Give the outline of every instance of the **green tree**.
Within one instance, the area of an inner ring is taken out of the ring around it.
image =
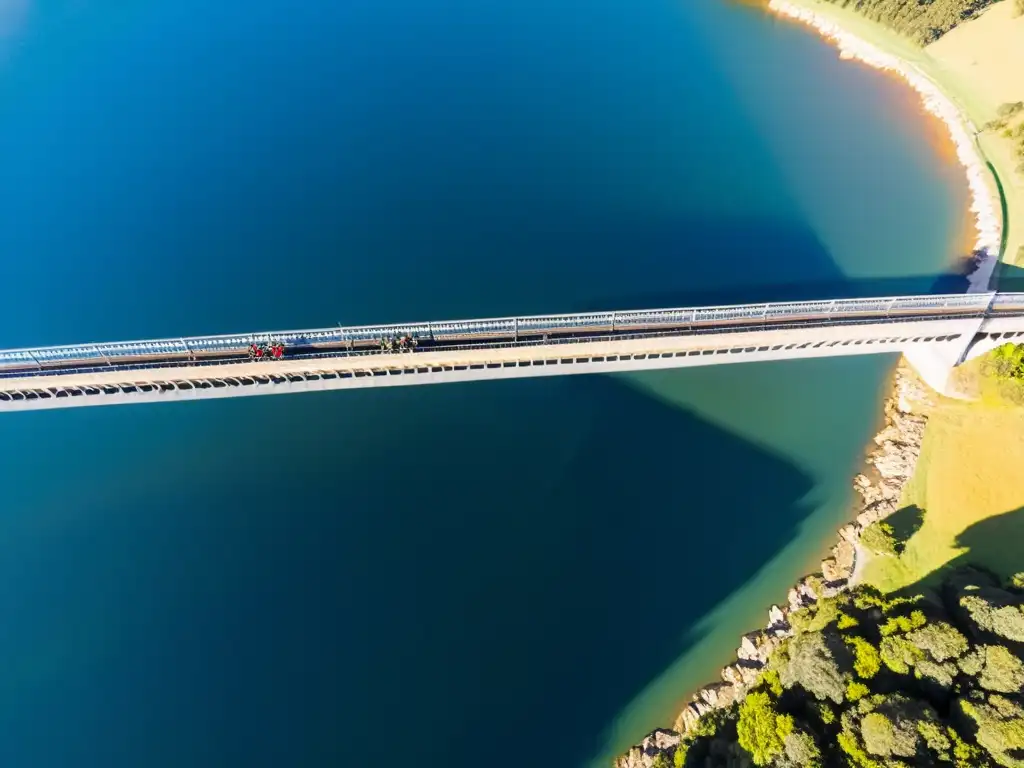
[[[862,737],[866,748],[869,753],[884,757],[900,756],[905,757],[913,757],[916,751],[918,735],[915,727],[909,726],[905,723],[898,723],[879,711],[866,714],[861,723]]]
[[[984,667],[980,674],[979,684],[987,690],[1005,693],[1019,693],[1024,692],[1024,663],[1004,646],[995,646],[989,645],[983,647],[984,661]]]
[[[927,653],[931,659],[937,662],[942,662],[960,657],[969,649],[967,638],[948,622],[935,621],[909,634],[906,639]]]
[[[792,765],[804,768],[820,768],[822,755],[812,735],[804,731],[796,730],[789,734],[784,741],[784,749],[786,757]]]
[[[740,706],[737,727],[738,744],[751,755],[756,766],[768,766],[783,750],[786,737],[792,732],[794,722],[791,716],[778,714],[768,693],[755,692],[748,695]]]
[[[1024,642],[1024,606],[1016,604],[1000,604],[981,596],[969,595],[961,598],[960,603],[967,611],[971,618],[979,627],[1000,637],[1017,642]]]
[[[1024,709],[1014,701],[994,694],[989,699],[963,700],[959,703],[961,711],[973,720],[977,728],[976,740],[996,761],[1000,765],[1009,768],[1022,768],[1024,764]]]
[[[779,672],[784,688],[792,688],[795,684],[800,686],[820,700],[827,699],[839,703],[843,702],[845,691],[845,676],[840,666],[839,660],[847,663],[848,659],[836,660],[823,632],[814,632],[796,636],[790,640],[788,664]],[[849,653],[841,641],[830,644],[838,651]]]
[[[895,556],[897,552],[897,544],[893,526],[887,522],[879,521],[865,528],[861,535],[861,544],[869,550],[877,554]]]
[[[899,674],[909,674],[911,667],[924,657],[924,653],[904,636],[895,635],[883,637],[880,648],[880,656],[883,663],[891,670]]]

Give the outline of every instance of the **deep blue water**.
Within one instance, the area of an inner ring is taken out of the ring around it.
[[[711,676],[735,641],[811,562],[847,509],[849,478],[871,431],[890,358],[855,358],[612,377],[589,377],[8,415],[0,420],[0,735],[0,757],[15,766],[445,766],[569,765],[600,759],[669,719],[686,687]],[[0,2],[0,244],[5,280],[0,346],[246,330],[928,289],[954,253],[965,193],[958,172],[940,164],[894,84],[849,64],[802,31],[721,1],[495,0],[198,3]]]

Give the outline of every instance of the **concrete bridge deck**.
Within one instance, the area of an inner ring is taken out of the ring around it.
[[[0,352],[0,411],[138,402],[157,402],[324,390],[582,373],[613,372],[858,354],[904,353],[938,389],[951,368],[977,351],[1024,334],[1024,294],[977,295],[946,297],[908,297],[580,315],[344,329],[102,345],[85,345]],[[303,344],[303,353],[277,360],[251,361],[236,350],[253,338],[285,338]],[[356,349],[353,338],[373,338],[393,332],[412,332],[425,341],[416,352],[385,352]],[[466,341],[467,329],[485,330],[485,338]],[[230,344],[210,351],[203,342],[230,339]]]

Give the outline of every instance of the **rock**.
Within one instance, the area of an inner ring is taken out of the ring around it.
[[[790,626],[781,608],[773,604],[769,610],[769,628],[781,628]]]
[[[840,538],[852,545],[852,543],[859,540],[861,529],[858,525],[851,523],[842,527],[839,531]]]
[[[654,763],[656,757],[663,754],[670,759],[681,740],[681,733],[665,729],[657,729],[650,734],[638,745],[631,748],[627,754],[617,759],[614,764],[616,768],[650,768]]]
[[[699,692],[698,697],[713,709],[722,708],[730,705],[735,697],[735,686],[724,682],[709,684]]]
[[[656,729],[643,740],[640,745],[643,750],[647,752],[658,751],[664,751],[677,747],[681,740],[681,734],[667,729]]]
[[[790,589],[787,598],[787,603],[791,612],[799,610],[803,606],[802,597],[795,587]]]
[[[756,632],[743,636],[740,646],[737,652],[738,659],[747,660],[756,659],[758,655],[758,648],[750,634],[756,634]]]
[[[699,719],[700,715],[693,704],[688,704],[677,719],[676,726],[681,732],[686,733],[690,731],[695,725]]]
[[[721,676],[724,681],[733,685],[737,685],[742,684],[742,675],[739,669],[738,665],[733,664],[723,668],[721,672]]]
[[[821,570],[826,583],[830,584],[844,579],[844,575],[840,569],[837,562],[834,558],[830,557],[821,562]]]
[[[852,541],[843,536],[840,541],[833,549],[833,555],[841,572],[844,573],[846,578],[852,575],[855,566],[856,554],[856,549]]]
[[[864,529],[876,522],[877,518],[873,512],[865,511],[858,515],[856,519],[857,525]]]

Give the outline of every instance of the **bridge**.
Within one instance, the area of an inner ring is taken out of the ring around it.
[[[933,388],[944,392],[952,368],[1009,340],[1024,340],[1024,293],[985,293],[848,299],[418,323],[74,345],[0,351],[0,410],[23,410],[108,404],[158,402],[341,389],[586,373],[603,373],[863,354],[903,353]],[[253,357],[253,345],[284,345],[281,356]]]

